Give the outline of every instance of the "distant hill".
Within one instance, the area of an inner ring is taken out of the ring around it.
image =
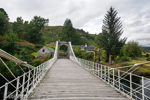
[[[62,27],[64,26],[46,26],[42,32],[43,34],[43,39],[45,40],[45,44],[55,41],[60,40],[62,36]],[[75,29],[77,33],[82,37],[80,38],[87,41],[87,44],[92,45],[96,44],[95,43],[94,40],[96,35],[94,34],[90,34],[87,32],[86,32],[82,29]]]
[[[148,50],[150,50],[150,47],[141,47]]]

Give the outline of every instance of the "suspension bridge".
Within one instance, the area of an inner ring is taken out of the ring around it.
[[[133,74],[132,74],[131,70],[130,72],[121,70],[97,63],[79,58],[76,57],[73,51],[72,47],[71,42],[60,42],[56,41],[55,53],[54,54],[53,58],[36,67],[35,67],[31,65],[27,64],[27,62],[22,61],[4,51],[0,49],[0,59],[1,61],[12,75],[14,78],[13,80],[9,81],[4,75],[0,73],[0,76],[4,78],[7,82],[2,86],[0,88],[0,93],[1,91],[3,98],[1,99],[6,100],[41,100],[39,99],[46,100],[131,100],[129,99],[138,100],[150,100],[150,95],[146,93],[150,93],[150,79],[140,76]],[[16,77],[12,72],[3,59],[3,58],[11,61],[15,63],[22,71],[24,73],[20,76]],[[58,59],[59,53],[58,54],[59,47],[62,45],[66,45],[68,48],[68,55],[69,59]],[[139,84],[133,81],[135,77],[140,79],[141,81]],[[25,72],[22,67],[28,67],[30,71],[26,72]],[[138,65],[133,65],[133,67],[130,66],[132,68]],[[13,87],[13,91],[9,89]],[[124,84],[123,82],[127,83],[128,84]]]

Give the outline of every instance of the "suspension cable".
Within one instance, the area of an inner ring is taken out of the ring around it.
[[[16,87],[4,76],[0,73],[0,74],[9,84],[9,81],[11,85],[16,89]]]
[[[9,68],[1,58],[0,56],[0,59],[5,66],[9,71],[14,78],[16,78],[16,77]]]

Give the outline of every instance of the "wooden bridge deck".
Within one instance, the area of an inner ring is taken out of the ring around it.
[[[34,91],[29,100],[38,100],[36,99],[45,100],[130,100],[124,96],[108,85],[104,83],[104,82],[88,72],[77,64],[68,59],[58,59],[51,69],[44,78],[39,85]]]

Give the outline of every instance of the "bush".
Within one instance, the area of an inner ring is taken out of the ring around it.
[[[146,54],[145,57],[149,57],[149,54]]]
[[[130,60],[130,57],[122,56],[123,57],[118,56],[115,58],[115,62],[119,62],[128,61]]]
[[[145,60],[150,61],[150,57],[146,57],[148,58]]]
[[[33,63],[32,61],[32,65],[36,67],[37,66],[41,64],[41,60],[39,59],[35,59]]]
[[[73,49],[76,56],[77,57],[88,60],[93,60],[94,58],[93,59],[94,55],[93,53],[88,53],[85,51],[80,50],[80,48],[76,48],[74,49]]]
[[[125,46],[124,44],[123,51],[124,56],[135,58],[136,57],[140,57],[142,54],[141,47],[139,47],[137,42],[131,41],[132,42],[128,42]]]
[[[107,58],[107,54],[106,50],[100,50],[100,61],[102,62],[106,62]]]

